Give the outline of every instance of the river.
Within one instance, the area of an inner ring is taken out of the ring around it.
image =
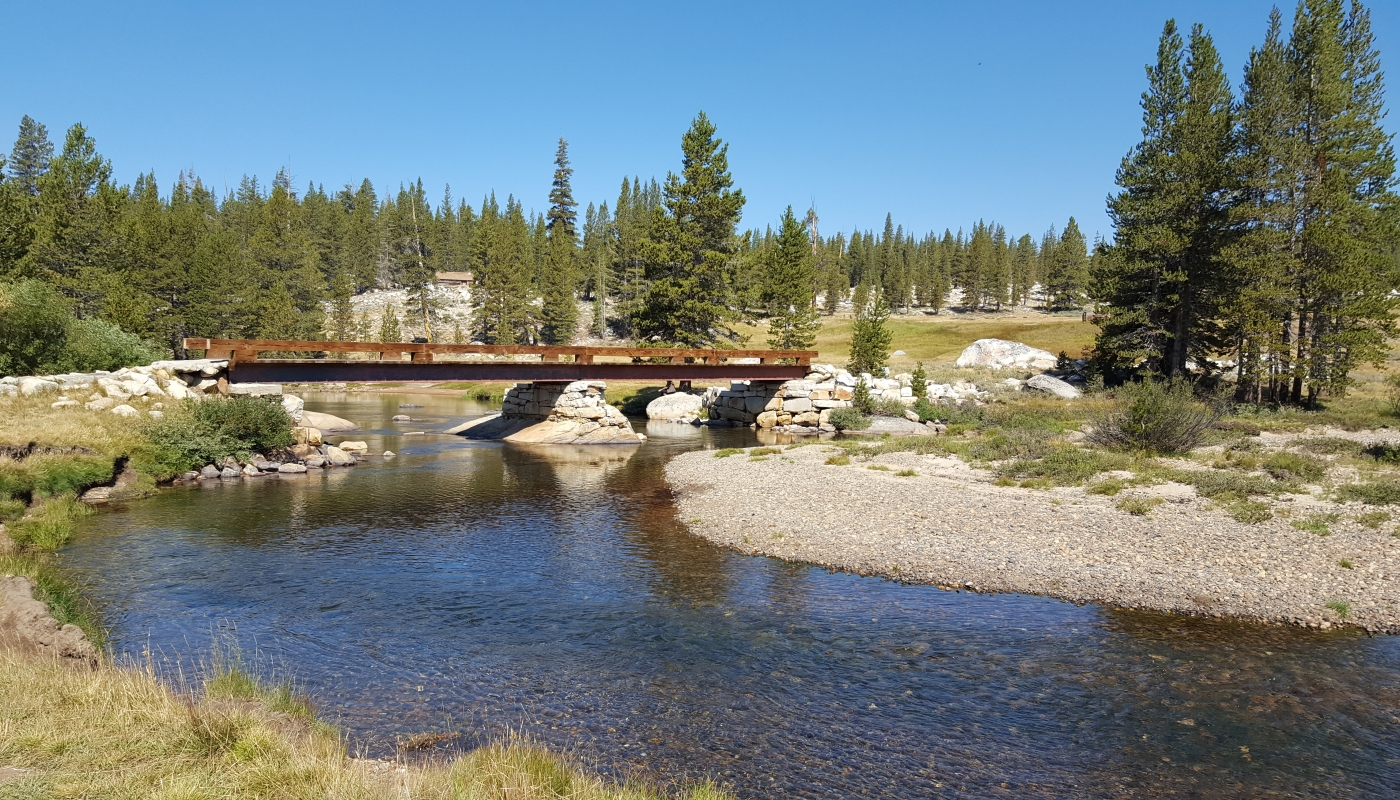
[[[398,458],[312,474],[182,487],[89,519],[61,555],[102,607],[116,654],[186,675],[209,663],[215,642],[273,678],[293,678],[325,719],[344,728],[358,753],[388,755],[402,737],[421,732],[461,732],[455,748],[518,734],[571,752],[606,772],[668,782],[710,777],[743,797],[1347,797],[1400,796],[1400,640],[1182,618],[1021,596],[948,592],[726,552],[686,533],[662,475],[665,460],[684,450],[756,444],[752,432],[653,424],[642,447],[533,447],[471,442],[435,433],[487,408],[457,398],[403,394],[312,394],[306,406],[357,421],[372,452],[393,449]]]

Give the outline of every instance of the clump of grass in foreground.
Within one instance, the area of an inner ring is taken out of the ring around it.
[[[1051,448],[1040,458],[1023,458],[1001,466],[997,471],[1004,476],[1024,479],[1039,478],[1059,486],[1078,486],[1093,476],[1103,472],[1126,469],[1132,466],[1132,459],[1125,454],[1085,449],[1067,445],[1059,445]]]
[[[1337,562],[1339,567],[1346,569],[1352,569],[1354,566],[1353,562],[1347,559],[1342,559]]]
[[[1258,524],[1273,518],[1273,510],[1268,504],[1249,500],[1241,500],[1230,504],[1227,508],[1228,514],[1237,521],[1248,524]]]
[[[716,458],[725,458],[734,455],[744,453],[744,450],[740,448],[724,448],[719,450],[715,451],[714,456]]]
[[[748,451],[748,455],[752,457],[778,455],[782,453],[782,448],[760,447]]]
[[[844,466],[851,464],[849,456],[845,455],[836,455],[827,458],[824,464],[829,465]]]
[[[1400,481],[1375,481],[1370,483],[1349,484],[1338,487],[1336,491],[1337,498],[1342,501],[1356,501],[1369,505],[1385,505],[1400,504]]]
[[[1114,478],[1109,478],[1093,483],[1085,489],[1087,494],[1092,494],[1110,496],[1114,496],[1120,493],[1127,485],[1124,481]]]
[[[1392,516],[1390,513],[1381,511],[1363,513],[1356,517],[1356,522],[1364,527],[1374,530],[1378,530],[1383,524],[1391,520]]]
[[[250,690],[243,679],[199,700],[176,694],[144,672],[105,665],[93,670],[73,670],[53,662],[0,653],[0,717],[8,721],[0,731],[0,762],[27,770],[3,786],[8,797],[82,797],[319,798],[338,800],[402,796],[433,800],[510,797],[531,800],[566,797],[581,800],[659,800],[667,795],[651,786],[616,786],[572,762],[527,742],[507,742],[478,749],[445,763],[409,768],[407,772],[376,772],[347,758],[345,744],[332,728],[269,707],[264,696],[242,697]],[[671,796],[688,800],[719,800],[727,796],[708,784],[675,791]]]
[[[1200,496],[1223,502],[1238,501],[1255,495],[1276,495],[1291,489],[1293,485],[1257,475],[1246,475],[1227,471],[1164,470],[1155,474],[1161,479],[1194,486]]]
[[[1340,519],[1340,514],[1330,513],[1328,514],[1314,514],[1299,520],[1294,520],[1289,523],[1296,529],[1322,536],[1330,535],[1330,524]]]
[[[1335,612],[1340,619],[1345,619],[1350,615],[1351,609],[1351,605],[1346,601],[1337,599],[1327,601],[1323,606]]]
[[[910,477],[917,476],[918,473],[912,469],[901,469],[895,473],[896,476],[903,477]]]
[[[91,509],[70,493],[42,501],[37,508],[32,508],[26,516],[7,524],[6,530],[11,539],[22,548],[51,552],[61,547],[72,533],[76,520],[92,513]]]
[[[1160,498],[1146,498],[1138,496],[1131,496],[1120,499],[1116,504],[1119,509],[1136,516],[1145,516],[1154,508],[1164,501]]]
[[[1298,479],[1314,483],[1326,476],[1327,465],[1314,457],[1304,454],[1285,451],[1281,451],[1272,454],[1265,459],[1262,464],[1263,469],[1274,478],[1282,480]]]
[[[873,464],[868,466],[868,470],[879,471],[883,471],[887,472],[890,471],[890,468],[883,465]]]

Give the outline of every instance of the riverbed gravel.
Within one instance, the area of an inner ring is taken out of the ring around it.
[[[1355,519],[1374,507],[1326,503],[1339,516],[1326,536],[1294,528],[1283,515],[1257,525],[1238,522],[1189,487],[1172,484],[1128,490],[1116,497],[1086,494],[1082,488],[1032,489],[993,485],[994,475],[951,457],[896,452],[843,466],[824,463],[836,450],[819,444],[753,459],[743,453],[719,459],[712,450],[684,453],[665,468],[683,520],[693,533],[732,549],[861,574],[958,590],[1023,593],[1148,610],[1324,628],[1347,624],[1375,633],[1400,633],[1400,533],[1393,522],[1372,530]],[[1116,502],[1135,493],[1164,501],[1144,517],[1119,510]],[[1292,504],[1311,513],[1321,505],[1315,497],[1299,494],[1274,501],[1284,515]]]

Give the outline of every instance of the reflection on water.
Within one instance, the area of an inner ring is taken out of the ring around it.
[[[668,780],[712,776],[744,796],[1051,797],[1170,793],[1190,797],[1394,796],[1400,789],[1400,641],[1182,619],[1013,595],[977,596],[852,576],[719,550],[685,533],[661,475],[665,460],[681,450],[753,443],[748,431],[653,425],[642,448],[521,447],[399,432],[444,429],[474,409],[456,400],[416,397],[415,423],[389,423],[407,395],[310,397],[309,406],[363,423],[358,437],[402,454],[347,470],[181,489],[95,519],[65,552],[66,563],[92,577],[120,652],[138,657],[147,644],[183,664],[204,660],[214,629],[235,629],[244,649],[296,675],[327,718],[345,727],[363,750],[387,752],[400,734],[461,728],[467,745],[521,730],[615,772]]]

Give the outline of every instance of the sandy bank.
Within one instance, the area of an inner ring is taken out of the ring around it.
[[[743,454],[717,459],[711,450],[680,454],[665,468],[683,519],[695,534],[736,550],[909,582],[1000,592],[1017,592],[1163,611],[1332,628],[1344,620],[1329,604],[1346,603],[1345,623],[1376,632],[1400,633],[1400,538],[1342,519],[1326,537],[1293,528],[1285,518],[1252,525],[1234,521],[1188,487],[1172,484],[1141,490],[1167,500],[1144,518],[1117,509],[1114,498],[1086,494],[1081,488],[1041,490],[993,486],[991,473],[974,469],[955,458],[896,453],[845,466],[825,465],[834,448],[814,444],[754,462]],[[896,476],[900,469],[913,469],[916,476]],[[892,471],[870,470],[872,463]]]

